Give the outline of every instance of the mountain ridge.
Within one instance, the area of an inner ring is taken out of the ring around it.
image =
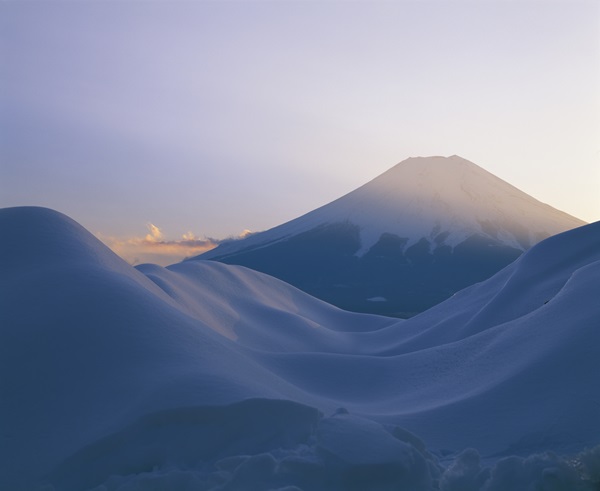
[[[354,223],[367,230],[368,239],[363,241],[358,255],[363,255],[376,243],[383,231],[409,237],[408,247],[423,237],[431,237],[440,215],[446,215],[447,223],[439,223],[440,230],[458,225],[459,230],[464,227],[465,218],[455,213],[449,215],[447,209],[473,213],[473,204],[481,204],[492,197],[494,201],[488,209],[498,210],[498,194],[490,191],[499,188],[504,193],[512,196],[515,203],[527,203],[551,214],[553,219],[572,223],[572,228],[586,223],[536,199],[470,161],[455,155],[450,157],[411,157],[399,163],[363,185],[335,200],[297,218],[263,232],[257,233],[246,239],[227,243],[201,255],[203,259],[212,259],[233,252],[245,243],[258,245],[306,231],[324,223]],[[450,236],[441,241],[453,247],[477,231],[493,238],[492,224],[485,224],[492,214],[475,210],[475,215],[481,223],[478,231],[475,223],[471,223],[471,233],[460,233],[450,231]],[[506,244],[524,250],[540,240],[537,236],[525,241],[508,237],[501,237]],[[545,220],[543,224],[546,229],[537,231],[540,235],[548,236],[564,231],[564,227],[553,225],[551,220]],[[509,212],[501,210],[495,213],[496,222]],[[471,201],[465,201],[458,190],[470,196]],[[482,184],[487,186],[487,193],[480,190]],[[420,213],[406,213],[405,208]],[[425,204],[433,205],[426,211]],[[427,220],[423,226],[423,214]],[[379,218],[375,211],[384,216]],[[415,204],[421,208],[415,211]],[[519,233],[527,235],[528,230]],[[429,191],[424,184],[430,185]],[[472,183],[474,176],[478,179]],[[451,234],[457,235],[453,240]]]
[[[207,259],[246,266],[279,278],[321,299],[348,310],[404,317],[423,311],[465,287],[489,277],[542,239],[586,223],[539,201],[466,159],[453,157],[417,157],[406,159],[357,189],[296,219],[241,240],[225,243],[210,251],[190,259]]]

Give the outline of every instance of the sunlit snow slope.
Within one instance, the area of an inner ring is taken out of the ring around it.
[[[328,204],[292,221],[242,240],[228,242],[198,257],[249,267],[284,280],[315,296],[348,310],[378,313],[407,317],[444,300],[460,289],[487,278],[511,262],[525,250],[546,237],[583,225],[584,222],[542,203],[473,163],[457,156],[407,159],[358,189]]]
[[[448,490],[472,471],[473,489],[502,489],[501,480],[531,465],[537,470],[526,479],[549,479],[540,461],[512,460],[490,473],[482,472],[472,453],[458,455],[456,466],[445,469],[437,458],[472,446],[487,458],[549,450],[571,453],[600,442],[600,363],[600,303],[596,302],[600,278],[600,223],[582,227],[543,241],[493,278],[461,292],[431,310],[406,321],[342,311],[313,298],[280,281],[249,269],[207,261],[186,262],[166,268],[150,265],[131,268],[74,221],[56,212],[40,208],[0,209],[0,227],[5,233],[0,249],[0,489],[82,491],[106,491],[152,489],[277,489],[289,484],[305,490],[385,489]],[[566,463],[549,456],[543,465],[565,471],[560,479],[582,479]]]

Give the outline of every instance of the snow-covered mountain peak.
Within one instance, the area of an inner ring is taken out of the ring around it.
[[[422,311],[467,286],[490,277],[536,243],[550,236],[581,226],[584,222],[542,203],[468,160],[455,155],[450,157],[416,157],[407,159],[355,190],[326,205],[282,225],[239,241],[226,242],[199,257],[245,266],[270,274],[344,309],[408,317]]]
[[[357,221],[365,235],[376,235],[363,243],[363,248],[369,247],[371,241],[380,235],[373,225],[384,226],[384,222],[395,224],[394,230],[387,230],[415,242],[424,237],[431,237],[446,232],[445,243],[453,246],[475,233],[490,235],[508,244],[523,249],[536,242],[533,237],[521,237],[527,229],[519,230],[518,217],[534,213],[537,222],[551,209],[476,165],[457,156],[447,157],[412,158],[402,162],[357,190],[356,197],[360,197],[359,204],[369,202],[369,207],[356,206],[350,199],[343,199],[349,221]],[[486,231],[485,224],[491,225]]]
[[[406,248],[425,238],[433,244],[453,247],[473,236],[479,236],[516,249],[525,250],[542,239],[586,223],[539,201],[466,159],[454,155],[449,157],[436,156],[408,158],[362,186],[332,202],[289,222],[241,241],[227,244],[205,254],[203,258],[217,257],[244,248],[281,240],[326,225],[343,223],[357,226],[360,231],[361,248],[356,255],[361,256],[380,240],[382,234],[391,234],[406,240]]]
[[[428,199],[447,199],[452,205],[462,201],[469,201],[478,196],[483,197],[485,193],[497,194],[504,193],[508,195],[527,195],[475,164],[455,155],[450,157],[420,157],[410,158],[399,163],[364,186],[371,192],[375,191],[392,190],[397,197],[406,201],[406,197],[418,198],[424,201]]]

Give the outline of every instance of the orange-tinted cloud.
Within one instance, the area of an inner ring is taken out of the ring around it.
[[[191,232],[183,234],[180,240],[167,240],[159,227],[151,223],[147,224],[149,233],[143,237],[118,238],[99,235],[100,239],[116,253],[132,265],[149,262],[164,266],[178,262],[186,258],[201,254],[218,246],[223,240],[207,238],[200,239]],[[243,238],[252,233],[248,230],[244,230],[238,238]],[[229,238],[228,240],[234,240],[234,238]]]

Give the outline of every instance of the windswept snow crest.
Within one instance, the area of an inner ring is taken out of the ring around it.
[[[361,187],[330,203],[291,221],[245,239],[228,242],[197,257],[246,266],[282,279],[315,296],[347,310],[408,317],[439,303],[461,289],[492,276],[537,242],[560,232],[584,225],[582,221],[542,203],[473,163],[458,156],[407,159]],[[374,302],[372,298],[385,298],[386,302]]]
[[[313,298],[280,281],[249,269],[206,261],[187,262],[164,268],[152,265],[130,267],[74,221],[52,210],[31,207],[0,209],[0,225],[6,236],[0,244],[0,488],[16,491],[229,490],[346,490],[385,489],[491,491],[503,489],[596,490],[600,479],[600,410],[598,348],[600,344],[600,305],[595,299],[600,279],[600,222],[544,240],[489,280],[466,289],[431,310],[406,321],[342,311]]]

